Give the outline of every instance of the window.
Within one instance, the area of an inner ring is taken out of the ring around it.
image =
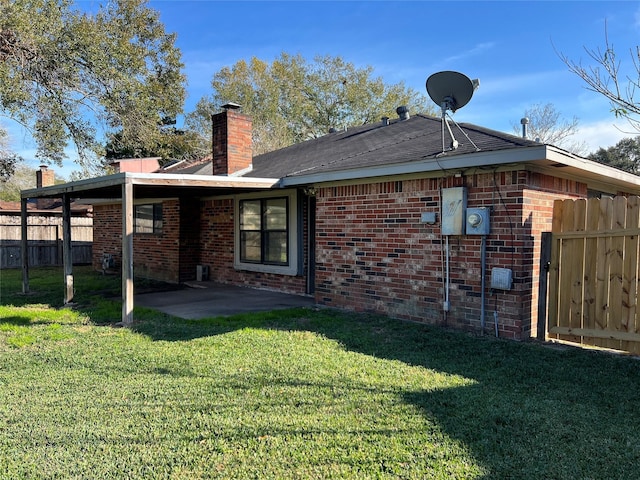
[[[302,241],[303,235],[299,228],[304,223],[301,217],[303,210],[298,206],[299,200],[296,189],[254,192],[236,196],[234,200],[234,268],[238,270],[286,275],[302,275],[304,270]]]
[[[289,265],[289,231],[288,227],[289,209],[287,196],[276,198],[248,199],[239,201],[240,262],[268,265]]]
[[[162,203],[156,203],[152,204],[135,205],[134,222],[134,233],[145,233],[158,234],[162,233],[163,224],[162,211]]]

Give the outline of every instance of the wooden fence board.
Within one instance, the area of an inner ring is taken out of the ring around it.
[[[596,279],[596,324],[600,329],[604,331],[608,329],[609,309],[609,280],[611,240],[611,236],[606,236],[598,240],[597,274]],[[611,230],[613,212],[613,199],[609,197],[602,197],[600,201],[598,229],[599,232],[605,232]],[[596,338],[592,345],[597,345],[607,343]]]
[[[640,291],[640,197],[620,197],[571,201],[567,200],[554,202],[554,210],[549,285],[548,337],[626,351],[640,354],[640,310],[638,306],[638,295]]]
[[[584,285],[583,312],[583,328],[587,330],[591,330],[595,329],[597,316],[596,307],[596,291],[598,256],[598,246],[600,239],[597,237],[587,237],[585,241],[584,270],[583,285]],[[590,232],[597,231],[599,222],[600,215],[599,200],[596,198],[591,198],[587,200],[586,225],[586,232]],[[592,338],[582,340],[588,343],[594,342]]]
[[[561,259],[559,271],[560,277],[559,286],[559,290],[565,297],[566,301],[561,302],[559,306],[558,326],[570,328],[580,328],[580,324],[574,325],[574,317],[579,316],[580,312],[576,312],[575,296],[576,291],[574,278],[572,276],[577,267],[578,259],[577,255],[572,255],[576,248],[576,243],[575,238],[562,238],[560,248],[560,257]],[[574,200],[564,200],[562,210],[562,232],[575,232],[577,228],[576,223],[576,208],[580,208]],[[572,336],[562,335],[558,338],[565,341],[575,342],[579,343],[582,339]]]
[[[622,311],[622,301],[623,289],[622,285],[624,252],[624,237],[616,236],[612,238],[610,257],[611,255],[609,277],[610,281],[609,306],[609,315],[608,330],[619,332],[624,331],[622,323],[623,312]],[[614,198],[614,203],[612,228],[625,228],[626,224],[626,210],[627,199],[621,196]],[[610,348],[620,349],[622,344],[617,340],[608,340],[605,345]]]
[[[569,260],[570,271],[565,273],[570,277],[571,287],[571,315],[569,318],[569,324],[570,328],[582,328],[583,310],[583,288],[584,270],[585,238],[576,238],[568,242],[569,248],[566,253]],[[586,199],[579,199],[574,202],[573,232],[584,232],[586,221]]]
[[[559,325],[571,329],[579,329],[582,325],[582,286],[580,280],[582,276],[582,266],[584,251],[584,239],[577,237],[572,238],[563,238],[561,242],[561,256],[562,260],[560,271],[560,286],[559,295],[562,300],[559,311]],[[584,231],[584,202],[569,200],[565,200],[562,209],[562,232],[569,232]],[[558,339],[570,342],[581,342],[580,337],[561,335]]]
[[[624,250],[623,267],[622,288],[623,292],[622,299],[622,325],[625,332],[636,333],[637,295],[637,275],[638,253],[639,244],[638,241],[639,235],[630,235],[624,237]],[[640,227],[640,197],[633,196],[627,199],[626,223],[625,228],[630,229]],[[631,351],[635,349],[635,345],[633,342],[623,341],[621,349],[627,351]]]
[[[62,265],[62,226],[55,224],[28,224],[27,228],[28,246],[28,260],[30,266],[49,266]],[[0,224],[0,268],[21,268],[21,242],[22,228],[20,224]],[[93,226],[84,224],[71,225],[72,251],[72,260],[74,264],[90,264],[92,252]],[[88,219],[78,219],[84,221]]]
[[[551,246],[551,258],[549,266],[549,275],[548,306],[547,321],[549,326],[557,326],[559,317],[558,307],[559,303],[559,248],[560,242],[552,237]],[[562,211],[564,204],[562,200],[554,200],[552,220],[552,233],[557,233],[561,232],[562,226]],[[553,338],[557,338],[557,335],[549,335]],[[548,332],[551,333],[550,327]]]

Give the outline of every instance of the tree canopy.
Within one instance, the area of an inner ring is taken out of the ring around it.
[[[543,143],[558,146],[577,154],[584,155],[588,152],[587,144],[570,138],[578,132],[578,119],[574,116],[570,121],[561,117],[561,112],[558,111],[553,104],[549,103],[544,105],[540,104],[535,104],[528,108],[524,113],[524,118],[528,118],[528,137],[539,141]],[[514,132],[519,135],[522,127],[512,124]]]
[[[74,144],[78,153],[78,163],[82,169],[90,168],[96,156],[103,153],[98,138],[101,131],[119,130],[126,143],[145,146],[157,143],[159,120],[165,117],[174,117],[182,111],[185,94],[180,51],[174,45],[175,35],[166,33],[157,12],[147,7],[146,0],[108,0],[94,13],[77,10],[72,0],[0,0],[0,114],[15,120],[27,128],[37,144],[37,157],[44,163],[61,164],[68,143]]]
[[[283,53],[271,63],[253,57],[249,62],[242,60],[215,73],[212,80],[213,93],[199,100],[195,111],[187,116],[187,126],[200,133],[204,143],[210,141],[211,114],[217,112],[222,105],[230,101],[240,104],[244,112],[253,117],[254,154],[263,153],[326,134],[332,128],[341,128],[375,122],[384,116],[393,117],[398,106],[405,105],[414,111],[422,113],[434,113],[427,98],[403,84],[386,85],[380,77],[373,77],[373,67],[359,68],[339,57],[318,56],[310,63],[300,56]]]
[[[614,46],[610,43],[605,24],[605,36],[603,48],[590,49],[585,47],[586,53],[596,65],[583,65],[581,60],[572,60],[564,54],[559,53],[560,58],[568,67],[570,71],[580,77],[586,84],[588,89],[602,95],[610,101],[612,111],[616,117],[627,119],[634,130],[640,132],[640,104],[635,97],[640,85],[640,46],[636,45],[629,49],[630,68],[628,73],[620,72],[622,63]]]
[[[105,160],[109,162],[115,159],[153,157],[161,157],[160,164],[162,165],[173,159],[183,159],[202,158],[211,152],[210,143],[203,144],[198,134],[191,130],[183,130],[170,125],[160,126],[155,145],[136,145],[124,143],[121,131],[110,134],[105,147]]]
[[[35,188],[36,186],[36,170],[27,166],[23,163],[17,163],[11,177],[2,183],[2,187],[0,190],[0,200],[7,201],[21,201],[20,191],[24,189]]]
[[[589,155],[589,159],[638,175],[640,172],[640,136],[633,138],[624,138],[614,145],[608,148],[601,148]]]
[[[0,127],[0,184],[5,183],[15,172],[16,166],[21,159],[18,155],[11,151],[9,147],[9,138],[7,132]]]

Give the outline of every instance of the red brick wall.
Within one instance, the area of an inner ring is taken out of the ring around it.
[[[180,203],[176,200],[163,202],[162,214],[163,218],[162,234],[146,233],[135,233],[133,243],[134,275],[147,278],[176,283],[180,281],[179,276],[180,254]]]
[[[176,200],[163,202],[163,229],[161,234],[145,234],[135,233],[133,241],[134,275],[138,277],[147,278],[176,283],[180,281],[179,275],[180,255],[180,203]],[[94,268],[101,269],[102,258],[105,253],[113,255],[118,271],[121,267],[122,261],[122,221],[121,204],[94,206],[94,235],[93,264]],[[195,278],[195,266],[193,275]]]
[[[92,264],[94,269],[101,270],[103,255],[108,254],[113,255],[116,262],[116,268],[120,268],[122,261],[121,249],[122,243],[122,212],[120,204],[114,205],[94,205],[93,208],[93,246],[92,250],[93,260]]]
[[[234,266],[234,206],[232,198],[203,200],[184,198],[177,200],[163,202],[163,234],[134,234],[134,276],[178,283],[196,279],[196,265],[202,264],[209,267],[211,281],[276,290],[303,295],[306,289],[306,278],[304,274],[297,276],[236,270]],[[114,255],[117,270],[121,267],[122,217],[120,204],[114,205],[95,205],[94,210],[94,235],[93,266],[100,271],[103,253]],[[304,249],[300,254],[306,258],[306,236],[304,237]]]
[[[305,275],[296,276],[238,270],[234,269],[234,205],[232,199],[206,200],[202,204],[200,227],[201,234],[200,247],[200,263],[209,266],[211,280],[223,283],[248,286],[299,294],[305,294],[306,282]],[[306,240],[305,243],[305,251],[300,254],[306,254]]]
[[[337,187],[320,188],[318,192],[316,259],[316,300],[321,304],[360,311],[370,311],[407,319],[479,331],[481,324],[481,236],[449,236],[449,291],[450,311],[445,314],[442,307],[445,289],[444,239],[440,234],[440,188],[467,186],[468,207],[492,206],[491,221],[492,229],[486,244],[485,330],[493,333],[494,311],[498,311],[499,335],[508,338],[526,338],[534,332],[537,312],[537,271],[539,263],[540,232],[549,229],[551,216],[547,209],[550,199],[571,196],[586,196],[586,186],[523,171],[476,174],[460,178],[410,180]],[[513,269],[514,285],[509,292],[498,291],[492,296],[489,287],[491,270],[494,266]],[[439,221],[432,225],[421,222],[421,212],[437,212]]]

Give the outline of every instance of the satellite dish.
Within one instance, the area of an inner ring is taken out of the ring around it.
[[[463,74],[453,71],[443,71],[431,75],[426,82],[426,89],[431,99],[445,110],[450,110],[454,112],[458,109],[466,105],[470,100],[474,92],[479,87],[479,81],[470,79]]]
[[[455,71],[443,71],[430,75],[426,82],[426,88],[429,95],[432,100],[441,107],[442,113],[442,131],[443,153],[445,152],[444,141],[444,127],[446,126],[452,139],[451,149],[456,149],[459,143],[455,139],[446,118],[446,112],[449,110],[454,113],[458,109],[464,107],[471,99],[475,91],[479,85],[479,80],[476,79],[472,80],[463,74]],[[471,141],[467,135],[464,135]]]

